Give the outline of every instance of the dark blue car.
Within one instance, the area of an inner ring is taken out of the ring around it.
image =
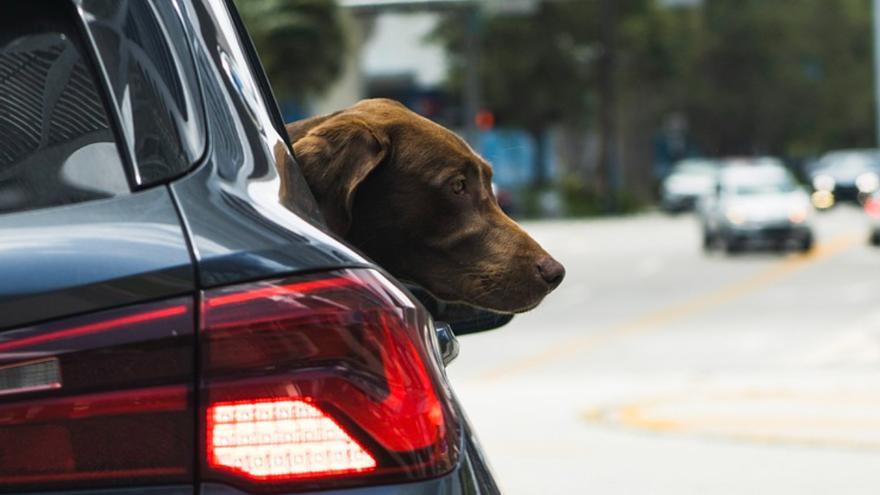
[[[476,442],[446,380],[443,366],[455,353],[454,337],[403,287],[380,268],[327,233],[317,207],[293,159],[271,89],[233,5],[221,0],[9,0],[0,2],[0,492],[204,494],[325,492],[352,494],[490,494],[498,491]],[[476,330],[496,325],[504,318],[474,314],[458,328]],[[280,174],[284,179],[286,204],[279,204]],[[431,306],[442,317],[442,303]]]

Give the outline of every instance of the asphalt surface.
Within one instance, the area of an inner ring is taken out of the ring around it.
[[[840,207],[816,217],[817,249],[809,255],[763,252],[732,256],[702,253],[696,220],[689,216],[668,217],[658,213],[596,221],[549,221],[524,225],[569,270],[565,282],[538,309],[518,317],[501,330],[461,337],[461,355],[447,370],[489,457],[505,494],[861,494],[880,494],[880,251],[867,245],[867,224],[857,208]]]

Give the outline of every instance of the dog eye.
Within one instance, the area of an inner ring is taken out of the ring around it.
[[[453,181],[451,184],[452,191],[456,194],[460,194],[464,192],[465,188],[465,180],[464,178]]]

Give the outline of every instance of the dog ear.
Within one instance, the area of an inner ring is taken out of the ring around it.
[[[343,237],[349,231],[352,218],[352,206],[354,195],[359,185],[387,156],[390,144],[388,136],[362,119],[341,113],[320,121],[303,136],[300,130],[298,138],[293,144],[294,154],[331,230]]]

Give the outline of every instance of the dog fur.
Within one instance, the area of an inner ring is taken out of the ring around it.
[[[370,98],[339,112],[291,123],[287,127],[294,154],[331,230],[399,278],[417,283],[441,299],[508,313],[527,311],[535,306],[563,280],[564,268],[499,208],[491,187],[492,167],[451,131],[411,111],[396,101]]]

